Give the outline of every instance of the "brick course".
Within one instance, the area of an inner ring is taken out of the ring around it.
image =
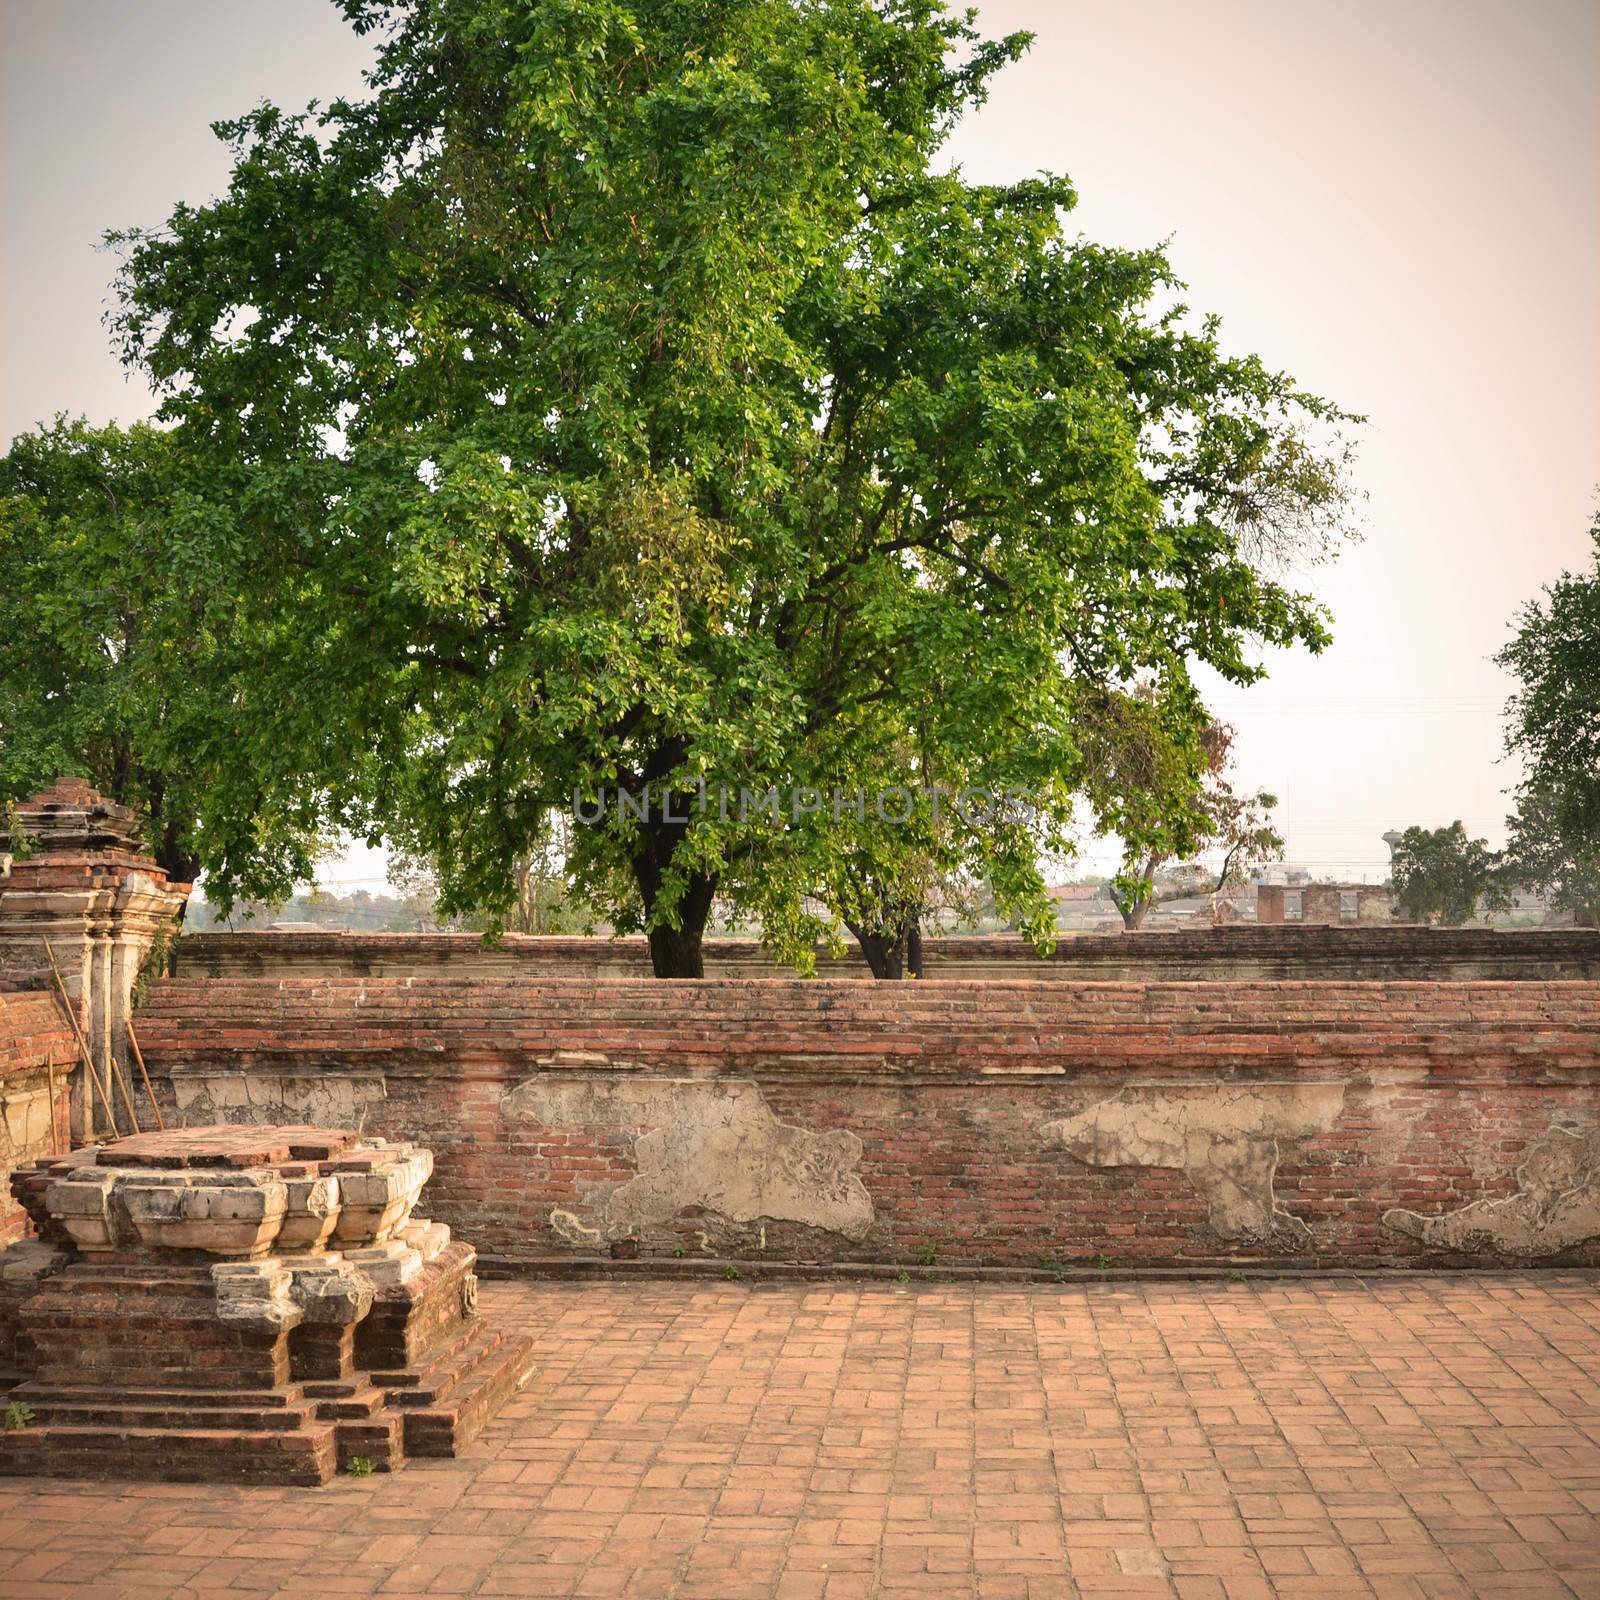
[[[1012,977],[1048,981],[1181,981],[1274,979],[1423,980],[1480,978],[1500,980],[1600,979],[1600,931],[1575,929],[1509,931],[1483,928],[1437,929],[1418,926],[1335,927],[1291,926],[1231,926],[1126,935],[1064,937],[1047,959],[1015,935],[931,937],[924,942],[927,976],[943,979]],[[477,935],[268,931],[187,933],[176,947],[175,970],[182,976],[397,976],[645,978],[650,976],[649,952],[643,939],[508,935],[490,947]],[[708,977],[772,977],[777,971],[759,942],[711,938],[704,947]],[[818,950],[819,975],[869,981],[867,965],[853,950],[838,959]]]

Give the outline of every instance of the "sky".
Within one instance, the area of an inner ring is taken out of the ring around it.
[[[956,135],[950,154],[976,179],[1007,179],[1041,169],[1069,174],[1082,198],[1070,226],[1103,243],[1166,246],[1193,306],[1222,316],[1224,340],[1368,418],[1356,467],[1364,540],[1308,580],[1333,613],[1335,644],[1320,656],[1276,654],[1267,682],[1244,691],[1221,686],[1212,703],[1236,728],[1240,780],[1276,792],[1290,860],[1323,876],[1384,877],[1386,828],[1462,821],[1498,845],[1515,773],[1500,757],[1507,681],[1491,661],[1517,608],[1562,571],[1585,565],[1600,485],[1600,92],[1600,8],[1587,0],[992,0],[978,8],[986,33],[1033,30],[1036,42]],[[104,229],[158,223],[178,201],[203,202],[226,185],[227,155],[207,126],[267,98],[289,108],[357,91],[371,50],[346,29],[330,0],[2,0],[0,43],[0,429],[5,439],[60,411],[128,422],[154,410],[150,393],[116,364],[102,322],[116,260],[97,243]],[[324,876],[334,886],[381,886],[381,859],[357,848]]]

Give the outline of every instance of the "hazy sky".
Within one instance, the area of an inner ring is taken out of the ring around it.
[[[1314,580],[1335,615],[1336,645],[1321,657],[1279,656],[1267,685],[1217,698],[1239,729],[1243,777],[1278,792],[1292,859],[1322,873],[1382,876],[1386,827],[1463,820],[1498,844],[1510,771],[1498,762],[1505,681],[1489,661],[1515,608],[1564,568],[1583,564],[1600,475],[1596,5],[1582,0],[991,0],[979,8],[987,32],[1033,29],[1037,43],[958,136],[953,152],[975,177],[1006,177],[1042,168],[1069,173],[1083,197],[1074,224],[1090,237],[1127,245],[1167,241],[1192,305],[1221,313],[1228,346],[1258,352],[1311,388],[1371,417],[1358,466],[1367,540]],[[267,97],[287,107],[356,91],[368,53],[326,0],[3,0],[1,430],[6,438],[59,410],[128,421],[152,410],[149,394],[117,368],[100,322],[115,261],[96,246],[104,228],[159,222],[178,200],[204,201],[224,184],[228,163],[207,125]],[[334,875],[353,879],[376,869],[359,854]]]

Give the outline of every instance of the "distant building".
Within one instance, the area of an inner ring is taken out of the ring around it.
[[[1104,885],[1082,884],[1049,885],[1046,891],[1054,902],[1057,928],[1064,931],[1099,931],[1107,919],[1117,915],[1108,890]]]
[[[1256,922],[1263,925],[1293,924],[1326,926],[1387,924],[1394,920],[1393,894],[1386,886],[1349,883],[1305,883],[1294,886],[1268,883],[1257,887]]]

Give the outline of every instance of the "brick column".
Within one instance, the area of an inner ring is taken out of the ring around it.
[[[83,779],[61,778],[40,794],[11,807],[11,832],[0,831],[0,987],[51,985],[45,942],[49,942],[99,1072],[109,1080],[113,1055],[133,1084],[127,1036],[132,990],[156,942],[176,933],[180,913],[191,886],[172,883],[138,841],[135,813],[101,796]],[[104,1112],[96,1109],[97,1089],[78,1064],[74,1080],[75,1133],[85,1138],[105,1126]],[[112,1082],[117,1126],[127,1129],[127,1113]]]

